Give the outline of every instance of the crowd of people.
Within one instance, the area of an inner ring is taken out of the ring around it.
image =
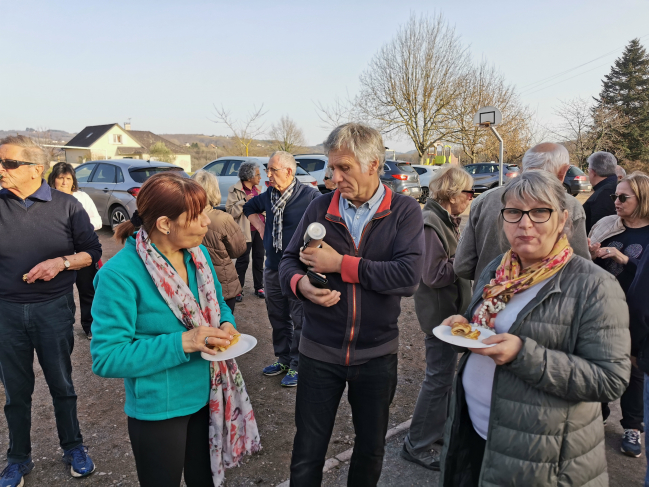
[[[259,372],[267,376],[283,375],[281,386],[296,387],[294,439],[289,484],[296,487],[320,485],[337,411],[346,389],[356,436],[348,474],[349,486],[376,486],[381,476],[390,409],[397,385],[401,297],[412,296],[425,344],[426,372],[400,456],[427,469],[440,471],[440,486],[608,486],[604,433],[610,402],[621,398],[622,452],[632,457],[641,456],[644,423],[649,415],[649,309],[643,294],[649,271],[649,178],[638,171],[627,176],[612,154],[597,151],[587,159],[593,192],[583,206],[561,185],[570,165],[568,150],[560,144],[542,143],[525,152],[521,175],[476,197],[471,175],[453,164],[434,172],[425,206],[381,184],[386,151],[379,131],[351,122],[334,129],[323,143],[328,162],[325,194],[298,181],[294,156],[281,150],[271,155],[267,165],[268,191],[261,191],[259,166],[252,161],[240,165],[238,182],[229,189],[224,212],[217,177],[199,170],[189,180],[171,172],[154,175],[141,186],[134,215],[114,231],[124,248],[102,265],[97,231],[102,222],[89,196],[79,191],[73,167],[59,162],[44,181],[45,153],[25,136],[0,140],[0,375],[5,389],[9,447],[0,487],[19,487],[33,468],[30,434],[35,350],[52,396],[60,444],[73,477],[86,477],[96,470],[78,426],[71,360],[75,314],[73,283],[78,288],[82,327],[90,340],[94,374],[124,380],[128,431],[141,486],[178,487],[183,476],[188,487],[222,485],[226,469],[240,465],[244,456],[261,450],[261,441],[250,397],[236,360],[205,360],[238,338],[235,305],[243,300],[246,272],[252,260],[253,293],[266,302],[275,360]],[[465,323],[490,331],[484,348],[458,348],[435,336],[434,328]],[[305,245],[305,235],[315,224],[325,232],[319,246]],[[461,232],[461,216],[471,204],[470,216]]]

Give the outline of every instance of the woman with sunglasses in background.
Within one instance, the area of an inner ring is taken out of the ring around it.
[[[590,242],[589,249],[594,262],[615,276],[626,294],[636,274],[637,266],[649,243],[649,176],[639,172],[635,172],[619,181],[615,194],[610,195],[615,205],[616,214],[602,218],[592,228],[589,236]],[[643,430],[643,375],[634,362],[630,384],[621,399],[622,418],[621,423],[624,429],[621,450],[624,454],[634,457],[640,457],[642,449],[641,444],[641,434]],[[607,402],[602,404],[604,421],[610,414]],[[632,342],[631,356],[636,358],[638,344]],[[629,327],[633,328],[635,320],[631,315]]]
[[[72,195],[80,202],[90,218],[90,221],[96,231],[102,228],[102,220],[94,203],[90,196],[84,192],[78,191],[78,185],[74,168],[69,164],[65,162],[61,162],[54,165],[48,179],[49,186],[64,193]],[[92,340],[92,334],[91,330],[92,320],[91,310],[95,292],[93,284],[94,277],[101,266],[101,260],[95,265],[91,265],[83,268],[77,271],[76,284],[79,295],[79,299],[81,312],[81,325],[88,339]]]
[[[426,373],[416,404],[409,433],[405,438],[401,454],[404,459],[432,470],[439,470],[439,454],[432,449],[434,443],[442,438],[447,414],[447,408],[457,361],[457,353],[451,345],[438,339],[432,332],[447,316],[464,313],[471,297],[470,280],[460,278],[454,273],[453,266],[460,233],[460,216],[466,209],[473,198],[473,178],[462,168],[450,165],[435,172],[429,186],[432,198],[428,198],[423,210],[425,244],[422,280],[414,296],[416,313],[422,330],[425,334],[426,362]]]

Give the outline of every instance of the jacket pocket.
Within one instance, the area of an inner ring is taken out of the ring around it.
[[[140,399],[139,390],[140,379],[138,378],[134,378],[134,394],[136,399]]]

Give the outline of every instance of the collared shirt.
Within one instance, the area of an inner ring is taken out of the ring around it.
[[[4,194],[11,195],[17,200],[21,202],[25,207],[25,208],[29,208],[35,201],[39,201],[48,202],[52,200],[51,189],[49,185],[42,179],[41,185],[35,192],[23,200],[7,189],[0,190],[0,195]]]
[[[378,188],[372,197],[358,208],[341,196],[339,204],[339,210],[351,234],[355,244],[358,248],[364,227],[369,223],[376,213],[384,197],[385,193],[384,185],[380,183]]]

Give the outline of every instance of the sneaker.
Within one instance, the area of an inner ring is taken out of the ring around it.
[[[625,455],[637,458],[641,456],[641,434],[639,430],[631,429],[625,429],[624,434],[622,440],[621,450]]]
[[[72,449],[64,451],[63,460],[65,463],[71,466],[71,475],[76,478],[86,477],[94,472],[96,467],[87,452],[87,447],[80,445]]]
[[[404,459],[410,462],[415,463],[426,468],[430,470],[436,471],[440,471],[440,464],[439,453],[433,450],[429,456],[420,459],[410,454],[404,444],[400,452],[400,456]]]
[[[92,333],[90,330],[86,335],[88,340],[91,341],[92,339]]]
[[[276,362],[266,367],[262,371],[264,375],[269,376],[273,376],[278,375],[289,370],[289,366]]]
[[[21,487],[24,485],[24,481],[23,477],[31,472],[34,468],[34,464],[30,458],[23,463],[9,463],[5,469],[0,474],[0,487]]]
[[[239,303],[243,301],[243,296],[244,296],[243,292],[239,294],[235,297],[235,302]]]
[[[255,294],[258,298],[262,299],[265,299],[265,293],[263,288],[256,291],[255,290]]]
[[[298,382],[298,373],[294,370],[293,369],[289,369],[286,375],[282,380],[280,384],[281,386],[286,387],[296,387]]]

